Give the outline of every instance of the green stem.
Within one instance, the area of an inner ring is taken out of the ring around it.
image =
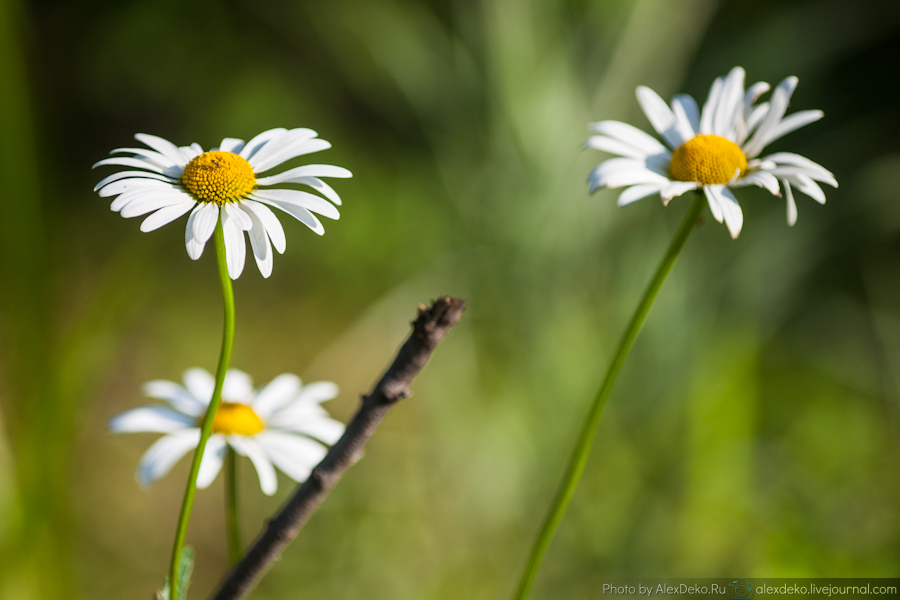
[[[170,600],[182,600],[178,592],[178,572],[192,507],[196,491],[196,481],[205,447],[212,430],[215,415],[221,402],[221,396],[224,379],[229,365],[232,351],[234,334],[234,299],[231,280],[227,272],[223,227],[220,219],[216,226],[214,237],[219,277],[223,294],[224,316],[223,338],[217,370],[213,395],[201,426],[200,440],[194,453],[190,472],[177,527],[169,573],[170,591]]]
[[[243,554],[240,533],[238,511],[236,473],[236,453],[228,446],[225,462],[225,495],[229,553],[231,563],[236,564]]]
[[[637,307],[619,343],[616,353],[584,423],[576,446],[559,489],[533,548],[515,596],[515,600],[524,600],[528,597],[545,553],[573,495],[585,466],[608,397],[624,362],[639,333],[658,294],[686,242],[699,220],[705,206],[704,193],[698,192],[691,206]]]

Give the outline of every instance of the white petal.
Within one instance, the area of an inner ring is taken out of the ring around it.
[[[275,128],[263,132],[251,139],[242,149],[239,154],[244,158],[248,159],[254,155],[265,143],[281,135],[287,131],[285,128]]]
[[[224,138],[219,146],[220,151],[229,152],[239,154],[242,149],[244,145],[244,141],[239,139],[233,138]]]
[[[147,190],[183,192],[181,187],[168,181],[159,180],[142,177],[134,177],[112,182],[107,184],[98,191],[99,197],[111,197],[131,191]]]
[[[197,446],[200,436],[200,431],[197,427],[166,435],[155,442],[143,455],[137,469],[136,478],[142,487],[147,487],[170,471],[173,466],[188,452]]]
[[[278,208],[294,217],[308,227],[315,233],[321,236],[324,234],[324,228],[317,218],[306,209],[291,203],[279,201],[259,200],[264,204]]]
[[[271,462],[264,449],[253,438],[237,435],[229,435],[227,441],[237,453],[250,459],[257,471],[263,493],[270,496],[274,494],[277,490],[277,477]]]
[[[765,102],[753,108],[747,120],[747,128],[744,136],[745,138],[754,132],[767,115],[770,107],[769,103]]]
[[[658,174],[646,169],[623,171],[613,173],[601,179],[592,180],[590,188],[590,193],[592,193],[601,187],[615,188],[640,184],[654,184],[661,188],[669,182],[668,179]]]
[[[638,86],[636,93],[638,101],[648,119],[654,128],[668,143],[674,150],[687,140],[677,130],[675,115],[663,99],[650,88],[643,86]]]
[[[147,134],[139,134],[134,135],[136,139],[165,156],[170,160],[183,168],[189,160],[174,144],[160,137]]]
[[[207,407],[210,402],[214,391],[215,383],[215,379],[209,372],[201,368],[193,368],[186,371],[183,375],[183,381],[186,388],[194,398]]]
[[[717,194],[713,193],[712,186],[704,186],[703,190],[706,196],[709,206],[714,218],[719,222],[722,223],[724,219],[723,213],[719,198]]]
[[[794,165],[809,170],[816,174],[816,178],[821,178],[823,181],[834,180],[834,175],[829,171],[817,163],[807,158],[797,154],[784,152],[769,155],[759,160],[764,161],[768,161],[780,164]],[[835,180],[832,186],[837,187],[837,183]]]
[[[819,171],[802,167],[776,165],[765,170],[776,177],[791,176],[796,176],[803,175],[815,181],[820,181],[828,184],[834,187],[838,187],[837,181],[830,175],[823,174]]]
[[[120,171],[109,176],[100,181],[94,188],[95,192],[111,183],[122,179],[131,178],[141,178],[147,180],[159,181],[172,184],[177,183],[177,180],[157,173],[153,173],[146,171]]]
[[[254,170],[258,172],[257,167],[263,163],[268,163],[283,153],[288,152],[296,146],[316,137],[318,134],[313,130],[306,128],[297,128],[288,130],[266,142],[253,156],[248,159]]]
[[[586,147],[608,152],[619,156],[642,159],[647,156],[646,152],[626,143],[607,136],[596,135],[589,138],[586,143]]]
[[[758,123],[761,116],[757,115],[757,120],[751,128],[749,120],[754,111],[753,105],[762,94],[769,90],[769,85],[764,82],[757,82],[745,93],[741,108],[736,111],[735,126],[735,137],[733,141],[740,146],[743,145],[752,130]],[[767,103],[766,105],[764,110],[767,111]]]
[[[661,190],[661,186],[657,184],[642,184],[638,185],[634,185],[625,189],[619,196],[616,204],[621,207],[643,198],[657,193]]]
[[[257,165],[272,158],[272,157],[297,144],[316,137],[318,134],[313,130],[306,128],[296,128],[285,131],[269,140],[256,151],[248,160],[255,171]]]
[[[343,204],[340,197],[332,187],[317,177],[299,177],[292,180],[296,183],[298,183],[312,187],[318,191],[329,200],[339,207]]]
[[[723,78],[719,77],[714,80],[701,113],[699,134],[709,134],[713,133],[713,129],[714,123],[713,119],[719,103],[719,99],[722,92],[723,82]]]
[[[276,175],[260,178],[256,181],[258,185],[274,185],[280,183],[289,182],[298,177],[325,177],[348,178],[352,177],[352,173],[348,170],[341,167],[329,165],[311,164],[297,167]]]
[[[201,242],[195,238],[194,233],[193,224],[199,211],[203,206],[198,204],[189,216],[185,230],[185,244],[188,255],[193,260],[198,260],[202,255],[205,246],[205,242]]]
[[[588,180],[591,184],[590,193],[601,187],[608,187],[612,188],[636,184],[649,183],[657,183],[661,186],[666,184],[670,180],[657,171],[648,167],[646,161],[621,158],[614,158],[603,162],[589,174]]]
[[[302,436],[268,430],[257,435],[256,438],[263,447],[268,455],[278,468],[292,479],[298,482],[305,481],[314,467],[322,460],[327,453],[326,449],[320,444]]]
[[[308,415],[303,418],[291,421],[284,418],[278,419],[270,423],[270,427],[279,430],[302,434],[316,439],[333,446],[341,437],[345,430],[344,424],[336,420],[329,417],[317,415]]]
[[[170,197],[180,197],[181,193],[175,189],[167,187],[160,187],[140,186],[124,191],[117,196],[110,204],[110,209],[116,212],[120,212],[126,208],[126,206],[138,200],[144,201],[148,199]],[[133,212],[126,212],[125,215],[136,216]]]
[[[766,144],[770,144],[776,140],[793,131],[813,122],[820,120],[825,114],[820,110],[807,110],[794,113],[781,120],[768,137]]]
[[[707,186],[703,189],[710,191],[715,196],[717,200],[726,225],[732,238],[737,238],[742,228],[743,221],[743,217],[741,209],[737,200],[729,189],[723,186],[716,185],[714,186]]]
[[[339,395],[339,388],[335,383],[327,381],[319,381],[310,383],[303,387],[298,396],[294,399],[294,403],[299,404],[318,404],[333,399]]]
[[[796,203],[792,191],[790,183],[786,180],[783,180],[787,205],[787,222],[789,226],[794,226],[797,220],[798,214]]]
[[[110,210],[116,212],[120,212],[133,202],[145,200],[149,198],[155,198],[170,195],[174,192],[165,190],[143,188],[128,191],[121,194],[110,204]]]
[[[201,244],[205,244],[213,234],[218,220],[220,211],[218,206],[214,203],[204,203],[200,208],[196,214],[192,227],[194,239]]]
[[[205,489],[209,487],[215,479],[220,471],[223,464],[224,458],[227,448],[225,436],[221,434],[213,434],[208,438],[199,470],[196,483],[198,489]]]
[[[228,273],[232,280],[236,280],[240,275],[244,267],[246,250],[243,230],[241,230],[225,212],[222,216],[222,222],[226,256],[226,262]]]
[[[698,189],[701,185],[696,182],[685,182],[675,181],[670,183],[659,191],[663,202],[666,206],[670,200],[679,196],[689,191]]]
[[[189,391],[180,385],[170,381],[160,380],[155,380],[145,383],[142,387],[143,392],[147,397],[159,399],[168,402],[178,411],[192,417],[196,417],[202,414],[205,410],[206,404],[193,397]]]
[[[122,157],[113,157],[101,160],[94,164],[92,168],[107,165],[115,165],[140,168],[148,170],[159,174],[168,175],[172,177],[178,177],[181,173],[176,173],[170,169],[166,169],[150,162],[138,158]]]
[[[149,232],[157,229],[179,218],[194,208],[195,204],[193,200],[188,201],[162,208],[153,213],[142,222],[140,228],[141,232]]]
[[[799,80],[793,76],[787,78],[779,84],[773,93],[768,112],[748,143],[743,146],[744,154],[748,159],[755,158],[763,149],[786,111],[790,98]]]
[[[735,67],[729,73],[724,82],[720,99],[714,118],[714,133],[733,141],[734,137],[736,118],[739,113],[743,111],[743,107],[745,72],[741,67]]]
[[[195,207],[195,202],[188,195],[170,192],[158,192],[153,194],[149,194],[133,200],[123,207],[120,213],[124,218],[130,218],[150,213],[162,208],[186,203],[190,204],[191,208]]]
[[[254,410],[262,419],[266,420],[276,411],[285,406],[295,398],[301,387],[301,379],[295,375],[286,373],[277,377],[258,392],[251,405]]]
[[[260,200],[274,201],[291,203],[328,218],[337,220],[340,217],[339,212],[332,204],[318,196],[305,192],[297,190],[258,190],[250,195],[251,197]]]
[[[232,203],[226,203],[224,206],[224,210],[227,214],[241,230],[248,231],[252,228],[253,224],[249,216],[242,210],[238,204]]]
[[[262,222],[271,241],[275,248],[280,253],[284,253],[286,246],[286,240],[283,228],[277,217],[268,206],[252,200],[245,200],[241,202],[243,208],[249,212],[253,212],[258,219]]]
[[[750,87],[746,92],[744,96],[744,101],[743,101],[746,113],[748,116],[750,110],[759,97],[770,89],[770,85],[765,82],[757,82]]]
[[[273,414],[266,423],[267,427],[273,428],[289,428],[295,424],[304,422],[311,419],[330,418],[329,414],[321,405],[313,403],[298,403],[294,402],[280,409]]]
[[[116,148],[109,153],[114,154],[129,153],[142,158],[165,169],[177,170],[179,168],[183,167],[183,165],[155,151],[141,148]]]
[[[799,191],[811,197],[822,205],[826,202],[825,194],[815,181],[810,177],[806,175],[795,174],[778,174],[783,181],[787,181],[795,187]]]
[[[331,148],[331,144],[328,142],[319,138],[312,138],[299,141],[285,147],[281,150],[261,160],[257,160],[255,164],[251,163],[255,173],[262,173],[283,163],[295,157],[324,150]]]
[[[159,433],[171,433],[196,426],[195,419],[168,407],[157,405],[150,405],[137,408],[121,413],[110,419],[108,426],[109,430],[114,433],[154,432]]]
[[[306,177],[304,178],[297,178],[296,182],[305,185],[312,187],[336,205],[341,207],[342,201],[338,193],[328,184],[317,177]]]
[[[248,233],[254,258],[261,274],[264,278],[268,278],[272,273],[274,258],[272,247],[265,226],[253,210],[248,208],[246,213],[252,221],[252,226]]]
[[[731,187],[742,187],[750,185],[755,185],[765,189],[774,195],[780,197],[780,187],[777,178],[769,172],[763,171],[758,171],[747,175],[732,184]]]
[[[777,167],[778,165],[772,161],[755,158],[747,161],[748,169],[755,170],[769,170]]]
[[[598,134],[602,134],[626,143],[643,152],[648,156],[658,154],[669,154],[669,150],[665,146],[652,136],[628,124],[616,121],[602,121],[591,124],[591,129]]]
[[[669,160],[663,163],[657,162],[656,157],[650,157],[643,159],[621,158],[614,158],[603,161],[590,175],[589,179],[593,177],[600,178],[605,178],[620,172],[635,170],[648,170],[656,174],[664,177],[668,173],[669,165]]]
[[[691,96],[685,94],[675,95],[672,101],[672,108],[676,121],[676,126],[681,136],[684,140],[688,140],[694,137],[699,131],[699,109],[697,103]]]
[[[253,387],[251,377],[246,373],[237,369],[231,368],[226,373],[223,383],[222,395],[223,399],[230,402],[245,403],[249,403],[253,395]]]
[[[185,157],[189,161],[203,153],[203,148],[196,143],[193,143],[189,146],[181,146],[177,148]]]

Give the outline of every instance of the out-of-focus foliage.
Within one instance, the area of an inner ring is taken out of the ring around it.
[[[823,207],[802,196],[797,227],[786,227],[784,202],[757,190],[740,190],[747,221],[737,242],[712,220],[695,234],[653,312],[612,396],[589,467],[539,578],[535,598],[588,598],[606,576],[897,576],[900,553],[900,109],[900,6],[895,1],[531,0],[438,1],[384,0],[177,2],[172,0],[0,3],[0,281],[2,353],[0,455],[0,597],[5,599],[146,598],[163,580],[188,461],[146,493],[131,474],[153,436],[109,437],[104,421],[138,402],[141,381],[178,377],[188,366],[215,366],[222,311],[210,253],[194,264],[185,255],[181,225],[143,235],[90,191],[101,175],[89,166],[140,131],[210,147],[226,136],[249,136],[273,126],[311,126],[335,146],[314,160],[347,166],[355,178],[335,184],[345,200],[341,218],[319,239],[297,223],[287,223],[288,249],[266,282],[250,267],[237,283],[237,337],[233,364],[263,382],[284,371],[337,381],[343,392],[330,408],[345,419],[403,338],[416,304],[443,292],[466,296],[470,310],[369,448],[254,595],[261,598],[494,599],[509,596],[616,339],[688,203],[647,200],[618,210],[610,193],[588,198],[583,178],[602,155],[580,150],[590,121],[616,117],[649,127],[637,109],[632,89],[645,83],[667,96],[682,90],[703,98],[713,77],[740,63],[751,81],[800,76],[792,109],[822,108],[826,118],[776,143],[828,166],[842,184]],[[221,479],[198,497],[189,537],[198,554],[191,597],[204,598],[226,566]],[[250,536],[290,492],[285,478],[275,499],[262,497],[248,464],[242,466],[245,535]]]

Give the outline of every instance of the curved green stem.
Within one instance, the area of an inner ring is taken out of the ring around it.
[[[220,404],[223,383],[231,358],[234,334],[234,299],[231,280],[227,272],[223,227],[220,219],[216,226],[214,237],[218,269],[224,304],[224,316],[223,339],[216,374],[214,392],[202,423],[199,443],[194,453],[190,472],[177,527],[169,573],[170,600],[181,600],[178,589],[178,573],[192,507],[196,491],[196,481],[205,447],[212,430],[214,418]]]
[[[619,343],[617,350],[603,382],[595,397],[582,429],[562,482],[531,553],[516,594],[515,600],[524,600],[528,597],[545,553],[573,495],[585,466],[605,404],[621,368],[646,319],[649,312],[661,288],[704,210],[705,202],[703,192],[698,192],[691,206],[637,307]]]
[[[229,556],[232,564],[236,564],[240,559],[243,553],[241,541],[238,512],[237,488],[236,479],[237,475],[236,468],[236,454],[232,448],[228,447],[225,462],[225,493],[227,530],[229,550]]]

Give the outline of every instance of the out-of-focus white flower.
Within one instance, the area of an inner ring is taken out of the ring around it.
[[[206,445],[196,484],[201,489],[210,486],[221,469],[227,446],[250,459],[257,471],[263,493],[273,495],[278,487],[274,466],[296,481],[302,482],[327,453],[324,444],[334,444],[344,432],[344,425],[330,417],[320,404],[337,396],[338,390],[334,383],[322,381],[302,386],[300,379],[292,374],[281,374],[260,390],[254,390],[250,376],[241,371],[230,368],[224,380],[221,404],[214,418],[212,433]],[[150,381],[143,387],[147,396],[166,401],[169,405],[148,405],[121,413],[110,420],[109,427],[113,433],[153,432],[166,434],[151,445],[140,461],[136,475],[138,481],[144,488],[165,475],[179,459],[197,446],[200,436],[200,426],[213,393],[214,379],[206,370],[195,368],[184,372],[183,385],[168,381]]]

